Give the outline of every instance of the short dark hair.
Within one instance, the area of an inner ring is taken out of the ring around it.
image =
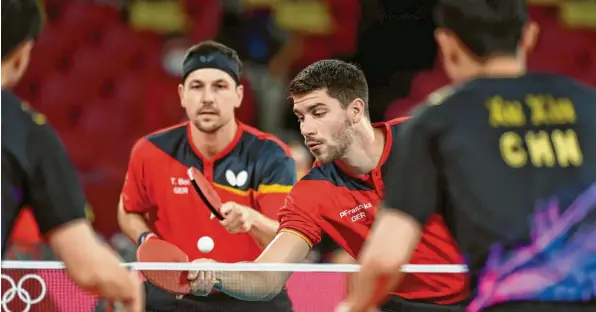
[[[365,105],[365,114],[368,116],[369,109],[368,104],[368,85],[364,73],[355,65],[340,60],[330,59],[316,62],[308,66],[298,73],[295,78],[291,81],[288,88],[289,92],[292,96],[306,94],[310,92],[326,88],[329,96],[336,99],[345,107],[353,101],[358,98],[362,99]]]
[[[40,34],[42,23],[42,18],[40,9],[41,3],[37,0],[2,0],[2,19],[1,23],[2,27],[2,41],[1,56],[3,61],[7,57],[24,42],[30,39],[34,39]]]
[[[194,45],[188,49],[184,59],[184,64],[189,57],[195,54],[208,54],[212,53],[217,52],[225,56],[228,60],[236,65],[238,69],[239,73],[241,73],[243,68],[242,63],[239,57],[237,52],[233,49],[221,43],[211,40],[206,40]]]
[[[459,38],[478,58],[485,59],[497,55],[517,55],[518,46],[523,34],[523,30],[528,20],[528,13],[526,0],[439,0],[435,8],[435,21],[438,27],[449,29],[455,33]]]

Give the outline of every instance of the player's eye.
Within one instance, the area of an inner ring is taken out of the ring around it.
[[[214,87],[216,87],[216,89],[226,89],[227,87],[226,85],[222,84],[218,84]]]
[[[313,111],[313,116],[316,118],[320,118],[324,116],[327,113],[324,111],[315,111],[314,113]]]
[[[196,85],[192,85],[191,84],[190,89],[196,90],[202,88],[202,85],[194,84]]]

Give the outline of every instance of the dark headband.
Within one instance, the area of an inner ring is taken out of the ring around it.
[[[229,74],[234,80],[238,84],[240,84],[240,74],[238,66],[231,61],[224,55],[217,52],[205,54],[195,53],[188,56],[183,63],[183,80],[184,82],[189,74],[196,70],[207,68],[212,68],[221,70]]]

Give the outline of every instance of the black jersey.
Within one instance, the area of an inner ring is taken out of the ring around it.
[[[385,206],[401,210],[423,223],[436,211],[443,216],[466,258],[470,272],[472,295],[467,311],[516,311],[522,308],[529,311],[596,311],[596,90],[564,77],[538,73],[512,78],[480,78],[456,87],[448,87],[429,96],[426,102],[405,125],[401,134],[392,172],[399,173],[386,176],[387,195]]]
[[[85,199],[83,191],[78,182],[77,175],[55,131],[47,124],[44,116],[32,110],[10,91],[2,90],[1,106],[2,112],[1,128],[2,150],[2,211],[1,215],[2,225],[2,253],[4,254],[6,240],[10,234],[16,218],[22,208],[26,206],[31,208],[39,226],[40,232],[44,234],[70,221],[85,218]]]

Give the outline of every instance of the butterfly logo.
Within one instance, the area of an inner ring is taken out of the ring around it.
[[[241,171],[237,174],[230,170],[227,170],[225,174],[226,179],[229,184],[234,187],[240,187],[246,184],[246,183],[248,179],[248,173],[244,170]]]

